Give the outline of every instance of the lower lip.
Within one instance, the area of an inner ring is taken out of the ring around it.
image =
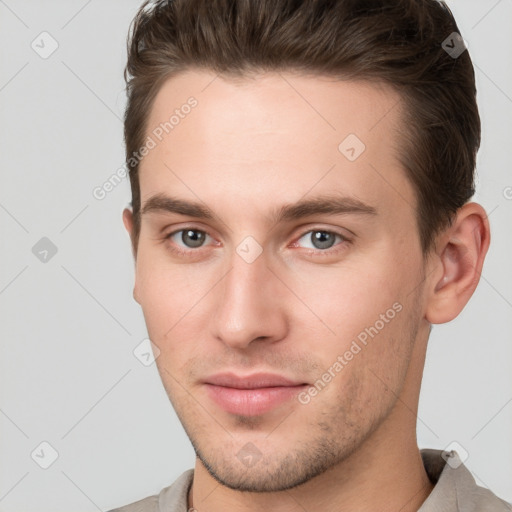
[[[293,386],[288,387],[284,386],[252,389],[239,389],[220,386],[209,384],[205,384],[208,393],[212,400],[224,410],[228,413],[247,416],[257,416],[269,411],[286,402],[294,398],[299,392],[307,387],[307,385]]]

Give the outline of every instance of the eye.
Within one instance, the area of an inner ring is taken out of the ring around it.
[[[313,230],[307,232],[298,239],[296,243],[297,245],[301,245],[309,249],[315,249],[324,251],[334,246],[337,239],[341,242],[348,241],[345,237],[338,233],[325,230]]]
[[[205,241],[212,238],[203,231],[196,229],[187,228],[180,230],[176,231],[168,235],[167,238],[179,247],[183,247],[186,249],[193,249],[198,248],[204,245]]]

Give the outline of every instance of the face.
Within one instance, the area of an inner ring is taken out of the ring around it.
[[[261,75],[234,83],[204,71],[189,71],[167,81],[158,94],[149,117],[147,134],[154,142],[139,166],[142,210],[134,295],[142,307],[150,338],[160,351],[156,361],[162,382],[203,466],[221,483],[236,490],[279,491],[304,482],[345,460],[392,418],[397,398],[408,390],[408,369],[421,333],[423,260],[415,215],[416,200],[413,189],[398,161],[396,127],[400,123],[399,96],[384,86],[286,73]]]

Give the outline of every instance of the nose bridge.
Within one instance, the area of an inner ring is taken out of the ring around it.
[[[243,241],[230,258],[230,269],[225,276],[220,286],[214,324],[215,335],[225,343],[240,348],[246,346],[257,338],[277,339],[283,336],[286,323],[283,307],[278,304],[278,295],[275,285],[275,277],[267,266],[267,259],[262,252],[255,257],[250,245],[244,246]]]
[[[226,276],[223,293],[224,302],[233,317],[237,310],[247,318],[247,313],[246,308],[250,308],[251,311],[256,312],[265,301],[266,289],[270,286],[269,279],[270,271],[268,270],[265,258],[261,255],[253,261],[247,261],[237,253],[231,257],[231,270]]]

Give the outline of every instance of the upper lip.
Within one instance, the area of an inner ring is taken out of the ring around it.
[[[280,375],[268,373],[258,373],[245,376],[239,376],[233,373],[222,373],[220,374],[216,374],[204,379],[205,383],[214,385],[239,389],[252,389],[274,387],[287,387],[304,385],[304,382],[296,381],[286,378]]]

